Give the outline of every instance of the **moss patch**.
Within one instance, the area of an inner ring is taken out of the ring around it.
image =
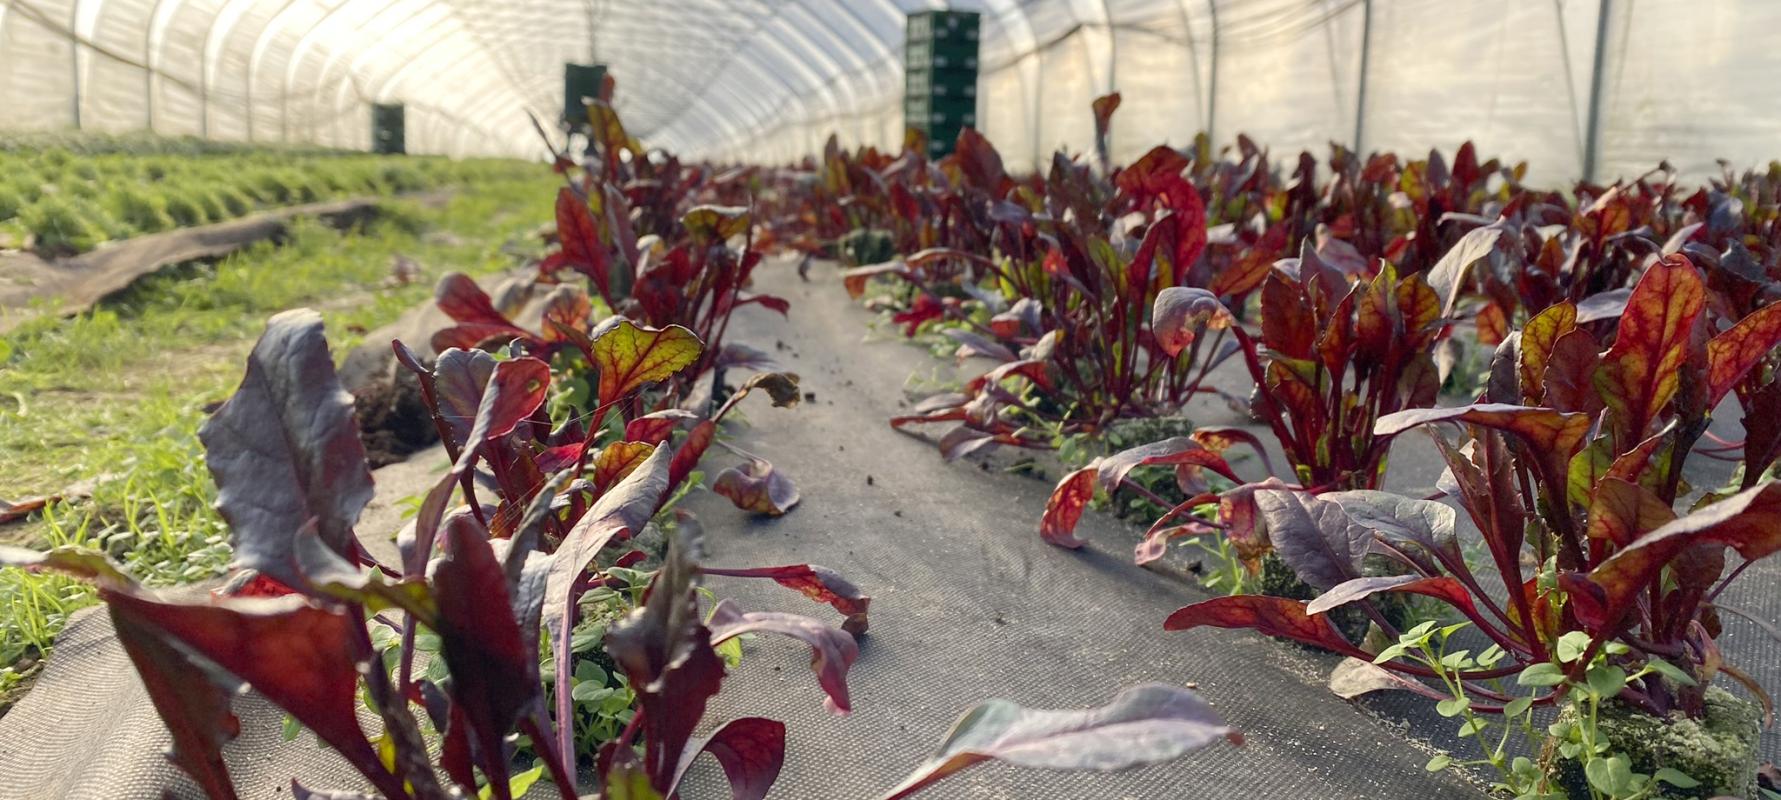
[[[1604,704],[1598,714],[1598,729],[1608,738],[1614,750],[1628,755],[1636,772],[1651,774],[1662,767],[1674,768],[1701,782],[1697,788],[1685,789],[1664,785],[1657,798],[1694,799],[1722,796],[1756,797],[1757,749],[1760,711],[1756,705],[1718,687],[1711,687],[1705,694],[1706,713],[1702,719],[1692,719],[1678,712],[1662,719],[1617,702]],[[1561,762],[1559,779],[1573,797],[1587,797],[1580,769],[1574,761]]]
[[[1302,601],[1313,600],[1322,593],[1301,580],[1290,567],[1272,551],[1263,557],[1261,571],[1255,589],[1256,594]],[[1352,641],[1359,641],[1364,637],[1371,621],[1357,605],[1349,605],[1327,611],[1327,618],[1346,636]],[[1393,599],[1390,594],[1374,597],[1383,608],[1383,602]]]

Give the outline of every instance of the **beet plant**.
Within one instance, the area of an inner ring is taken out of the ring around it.
[[[168,600],[135,582],[101,553],[69,547],[44,553],[5,548],[0,560],[10,566],[70,572],[95,582],[119,637],[174,741],[170,757],[211,798],[237,797],[221,747],[238,732],[229,697],[243,683],[261,693],[349,763],[385,798],[512,797],[538,774],[515,774],[515,735],[524,739],[563,798],[575,798],[582,773],[595,774],[601,798],[670,798],[699,754],[716,757],[738,798],[763,798],[784,761],[785,726],[759,717],[736,719],[693,737],[727,670],[716,647],[745,633],[782,633],[806,643],[828,708],[842,714],[851,707],[845,677],[858,652],[853,635],[791,613],[745,612],[729,600],[701,609],[697,530],[683,525],[653,575],[603,564],[601,554],[632,539],[662,509],[710,439],[691,436],[676,446],[653,417],[620,438],[590,424],[577,449],[598,452],[586,473],[575,458],[547,477],[540,467],[561,434],[540,417],[552,376],[544,360],[451,349],[426,371],[397,343],[405,365],[425,372],[426,399],[454,460],[400,536],[394,564],[374,558],[354,527],[374,491],[348,396],[339,385],[317,313],[300,309],[275,316],[252,353],[241,386],[201,431],[240,570],[228,591],[207,602]],[[1005,703],[990,703],[964,716],[935,756],[886,797],[903,797],[978,761],[993,759],[1046,768],[1113,769],[1168,759],[1223,738],[1241,739],[1187,690],[1148,685],[1092,712],[1030,712]],[[568,688],[577,599],[592,588],[642,580],[644,600],[605,631],[603,652],[627,678],[637,702],[624,731],[592,753],[576,749]],[[696,362],[699,343],[620,319],[592,337],[604,407],[616,407]],[[711,570],[713,574],[770,578],[847,613],[850,628],[863,631],[869,599],[820,566]],[[416,633],[423,628],[439,639],[444,679],[415,675]],[[375,643],[378,629],[401,635],[397,657],[386,660]],[[546,652],[554,654],[555,714],[546,704]],[[292,781],[298,798],[365,796],[307,787]],[[484,469],[494,477],[492,496],[478,497],[473,474]],[[626,440],[635,429],[663,436],[654,442]],[[761,380],[744,387],[717,415],[728,409]],[[360,704],[378,723],[366,730]]]
[[[1401,278],[1388,262],[1373,276],[1352,278],[1306,245],[1299,259],[1284,261],[1268,273],[1262,285],[1260,336],[1249,333],[1210,290],[1175,286],[1158,291],[1151,316],[1154,336],[1166,356],[1189,352],[1211,331],[1230,336],[1257,388],[1248,402],[1254,417],[1264,422],[1286,455],[1299,489],[1314,492],[1377,488],[1384,476],[1391,439],[1374,435],[1375,421],[1398,411],[1434,405],[1441,385],[1432,351],[1448,327],[1441,296],[1419,273]],[[1239,485],[1216,494],[1189,481],[1178,481],[1186,500],[1159,503],[1168,510],[1151,526],[1136,554],[1140,564],[1160,557],[1170,537],[1222,532],[1251,575],[1258,574],[1272,545],[1257,524],[1256,492],[1289,485],[1269,476],[1251,483],[1236,476],[1217,454],[1239,442],[1262,452],[1261,444],[1248,433],[1213,429],[1194,433],[1196,456]],[[1069,532],[1093,495],[1092,476],[1100,471],[1102,488],[1111,494],[1125,477],[1092,464],[1063,478],[1055,489],[1041,524],[1041,533],[1052,543],[1073,544]],[[1195,509],[1217,503],[1217,520],[1195,520],[1190,515]],[[1477,249],[1463,242],[1446,263],[1477,257]],[[1143,445],[1105,460],[1114,463],[1146,451]]]
[[[1252,288],[1203,274],[1198,265],[1207,240],[1204,208],[1197,189],[1182,175],[1187,159],[1161,146],[1108,180],[1060,153],[1042,185],[1035,189],[1010,179],[991,143],[967,129],[946,164],[961,174],[958,190],[990,249],[981,253],[949,247],[925,250],[888,265],[852,270],[844,274],[856,295],[870,276],[892,275],[914,284],[918,299],[894,319],[910,332],[929,319],[957,324],[944,332],[959,343],[958,356],[984,355],[1002,363],[967,383],[963,392],[928,399],[913,414],[893,419],[892,425],[960,423],[942,438],[942,453],[949,459],[996,444],[1048,448],[1076,434],[1102,432],[1122,420],[1171,415],[1200,392],[1208,371],[1233,353],[1220,326],[1207,341],[1194,341],[1191,331],[1175,334],[1192,348],[1171,347],[1150,311],[1161,293],[1185,284],[1206,285],[1214,296],[1240,295]],[[984,322],[963,313],[960,299],[943,295],[942,284],[995,310]],[[936,274],[930,264],[971,264],[970,273]]]
[[[1462,443],[1434,435],[1447,460],[1454,494],[1477,528],[1490,560],[1481,568],[1468,563],[1458,543],[1453,510],[1438,503],[1368,490],[1308,493],[1270,488],[1259,493],[1261,520],[1275,552],[1322,595],[1307,603],[1260,595],[1218,598],[1181,608],[1165,624],[1170,631],[1205,626],[1254,629],[1363,659],[1412,680],[1396,684],[1440,698],[1444,715],[1467,717],[1460,735],[1479,739],[1485,762],[1501,769],[1506,787],[1526,797],[1558,792],[1563,769],[1510,758],[1473,714],[1502,714],[1524,723],[1532,705],[1583,704],[1589,720],[1604,702],[1654,716],[1704,717],[1713,678],[1724,675],[1768,696],[1718,650],[1720,594],[1748,565],[1781,549],[1781,484],[1758,478],[1736,493],[1710,493],[1686,508],[1682,466],[1704,432],[1710,411],[1735,387],[1770,369],[1770,353],[1781,340],[1781,311],[1768,305],[1717,333],[1708,326],[1706,280],[1679,254],[1646,266],[1607,349],[1576,320],[1576,307],[1562,302],[1539,315],[1499,350],[1484,403],[1451,408],[1404,410],[1378,417],[1371,433],[1384,440],[1413,428],[1444,423],[1462,426]],[[1634,743],[1612,739],[1574,716],[1553,731],[1553,751],[1582,769],[1590,796],[1618,796],[1653,787],[1667,766],[1660,754],[1628,755]],[[1458,628],[1397,630],[1374,605],[1381,597],[1408,594],[1434,598],[1481,636],[1482,651],[1439,651]],[[1373,654],[1340,634],[1327,613],[1350,604],[1364,610],[1393,645]],[[1404,574],[1366,575],[1362,561],[1376,555],[1392,560]],[[1532,694],[1516,694],[1501,683],[1512,676]],[[1744,792],[1747,787],[1721,783],[1715,793]],[[1728,570],[1727,548],[1742,559]]]
[[[1377,487],[1385,469],[1388,441],[1371,435],[1373,420],[1400,409],[1433,405],[1444,377],[1434,353],[1449,331],[1472,265],[1490,257],[1501,227],[1469,228],[1466,220],[1519,195],[1519,170],[1479,161],[1469,143],[1458,151],[1451,169],[1439,154],[1402,164],[1391,154],[1362,161],[1338,146],[1329,162],[1335,176],[1319,187],[1316,161],[1305,153],[1285,182],[1269,168],[1267,152],[1240,137],[1235,160],[1214,157],[1203,138],[1185,153],[1160,146],[1128,166],[1096,170],[1060,152],[1045,175],[1014,179],[989,141],[970,129],[961,133],[955,153],[923,171],[919,152],[878,170],[884,159],[864,150],[856,159],[829,148],[822,191],[850,194],[849,219],[902,232],[940,208],[939,231],[975,230],[974,235],[916,237],[922,249],[890,262],[845,270],[844,283],[857,299],[874,278],[906,284],[909,301],[891,319],[911,335],[930,322],[956,343],[959,360],[976,355],[1001,362],[957,391],[929,397],[892,425],[955,424],[939,441],[947,459],[999,445],[1046,448],[1086,435],[1104,436],[1123,421],[1174,417],[1194,395],[1225,393],[1205,381],[1210,368],[1239,355],[1261,390],[1243,405],[1268,424],[1302,486],[1319,491]],[[1269,545],[1247,525],[1256,486],[1218,469],[1239,485],[1219,498],[1191,473],[1203,464],[1177,467],[1179,493],[1154,491],[1135,480],[1101,482],[1110,491],[1122,486],[1166,511],[1137,550],[1140,563],[1159,558],[1170,537],[1230,529],[1239,558],[1254,572]],[[1074,546],[1073,523],[1093,494],[1093,464],[1062,479],[1041,525],[1047,541]],[[1210,456],[1238,442],[1262,449],[1249,435],[1219,428],[1198,437]],[[1262,324],[1256,334],[1236,323],[1257,293]],[[1096,101],[1097,131],[1104,135],[1119,98]],[[1224,510],[1217,520],[1183,521],[1190,511],[1213,502]]]
[[[695,204],[701,189],[714,178],[705,167],[685,167],[672,154],[648,150],[628,133],[607,99],[589,104],[591,133],[589,155],[579,166],[566,151],[556,152],[556,167],[566,178],[558,193],[555,218],[558,248],[539,263],[538,280],[547,284],[562,281],[566,272],[585,276],[589,295],[596,297],[609,309],[650,327],[682,326],[706,344],[694,369],[676,377],[684,390],[700,377],[729,365],[759,365],[765,356],[749,347],[724,343],[731,314],[736,308],[754,303],[786,315],[790,305],[782,298],[749,292],[751,276],[763,257],[754,242],[754,215],[749,207]],[[458,320],[475,326],[480,320]],[[610,99],[610,79],[604,95]]]

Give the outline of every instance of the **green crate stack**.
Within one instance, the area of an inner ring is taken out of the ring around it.
[[[978,13],[962,11],[928,11],[909,15],[907,20],[905,56],[905,125],[924,134],[928,142],[928,156],[936,158],[951,154],[961,129],[976,126],[980,18]]]
[[[602,64],[587,65],[571,63],[564,63],[564,97],[563,118],[572,128],[581,129],[588,126],[588,118],[585,99],[598,98],[606,72],[606,66]]]
[[[405,154],[405,106],[401,104],[374,104],[372,110],[372,152],[379,154]]]

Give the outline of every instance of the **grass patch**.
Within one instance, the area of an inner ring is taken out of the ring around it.
[[[527,234],[552,213],[554,177],[540,167],[529,178],[487,182],[435,209],[414,201],[394,201],[364,229],[340,233],[318,222],[298,221],[283,244],[261,243],[217,262],[189,264],[148,277],[122,294],[75,318],[36,317],[0,338],[0,460],[0,498],[58,494],[79,485],[86,499],[61,503],[30,523],[0,528],[0,540],[39,546],[72,544],[105,549],[150,584],[187,583],[219,574],[229,559],[225,528],[211,506],[216,496],[195,435],[207,404],[225,398],[240,378],[242,361],[270,314],[304,304],[322,310],[337,357],[341,357],[369,331],[429,298],[435,278],[450,270],[482,275],[513,266],[512,244],[531,251],[542,248]],[[71,612],[91,602],[90,589],[60,577],[0,569],[0,665],[35,661]],[[402,286],[386,281],[396,252],[414,259],[426,270],[420,279]],[[0,708],[8,685],[23,673],[0,671]]]
[[[0,232],[9,247],[26,244],[49,256],[89,251],[106,241],[229,219],[267,208],[364,195],[389,195],[436,188],[476,186],[495,181],[527,180],[537,167],[513,160],[475,159],[458,161],[426,156],[384,156],[309,148],[219,146],[173,138],[54,134],[11,136],[0,134]]]

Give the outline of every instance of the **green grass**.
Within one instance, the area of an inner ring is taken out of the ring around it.
[[[89,204],[56,196],[48,196],[26,207],[19,212],[18,218],[23,227],[34,237],[38,247],[50,250],[67,250],[79,252],[91,249],[107,237],[107,231],[93,219]]]
[[[110,240],[233,218],[267,208],[363,195],[384,196],[430,189],[522,179],[537,167],[512,160],[454,160],[422,156],[383,156],[308,148],[221,146],[189,140],[134,136],[43,134],[26,136],[0,136],[0,233],[7,234],[12,246],[27,245],[52,256],[83,252]]]
[[[150,190],[146,185],[135,185],[125,182],[119,182],[110,190],[105,208],[112,218],[123,223],[136,231],[147,233],[157,232],[174,227],[174,220],[168,215],[166,198],[159,192]]]
[[[187,265],[146,278],[121,295],[76,318],[35,317],[0,338],[0,484],[0,499],[56,494],[82,484],[90,497],[53,506],[40,520],[0,528],[0,539],[40,546],[75,544],[105,549],[150,584],[185,583],[217,575],[229,559],[226,530],[212,508],[215,494],[196,436],[205,404],[225,398],[240,379],[242,360],[270,314],[306,304],[322,311],[337,359],[362,340],[363,334],[429,298],[434,279],[448,270],[482,275],[515,265],[504,245],[538,248],[528,233],[551,214],[554,178],[539,166],[526,178],[483,183],[437,209],[405,199],[386,202],[387,211],[363,230],[342,233],[313,221],[299,221],[283,245],[260,244],[216,263]],[[45,647],[68,613],[92,600],[83,585],[60,578],[0,569],[0,667]],[[396,252],[417,260],[427,272],[406,286],[385,285]],[[0,699],[8,678],[0,674]]]

